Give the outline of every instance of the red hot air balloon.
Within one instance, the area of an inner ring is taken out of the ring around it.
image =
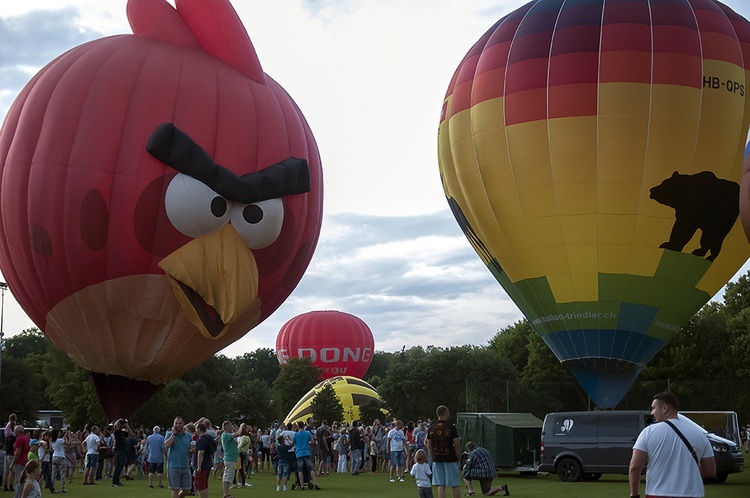
[[[73,48],[42,69],[15,99],[0,134],[0,267],[21,306],[52,341],[74,361],[89,371],[108,417],[127,416],[164,384],[177,378],[248,332],[276,309],[294,289],[310,261],[319,234],[322,211],[322,174],[317,146],[303,115],[283,88],[264,73],[239,17],[227,0],[176,0],[176,8],[162,0],[129,0],[127,10],[134,35],[111,36]]]
[[[291,358],[299,359],[309,357],[312,364],[322,371],[321,379],[327,379],[340,375],[362,378],[369,367],[374,353],[374,341],[372,333],[368,326],[359,318],[347,313],[336,311],[313,311],[294,317],[282,326],[276,339],[276,353],[280,364],[284,364]]]

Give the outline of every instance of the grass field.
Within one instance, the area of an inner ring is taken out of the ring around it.
[[[614,475],[605,475],[599,481],[589,482],[563,483],[554,475],[540,475],[533,477],[522,477],[515,473],[503,473],[494,481],[494,485],[508,484],[512,497],[598,498],[603,497],[628,497],[629,491],[626,476]],[[366,473],[356,477],[348,474],[333,474],[319,478],[320,491],[306,489],[302,492],[295,490],[286,493],[292,493],[324,497],[413,498],[417,496],[416,485],[411,477],[402,483],[389,483],[387,475],[379,474],[373,477]],[[145,480],[124,481],[124,487],[113,488],[108,481],[102,481],[96,486],[82,486],[82,477],[77,473],[73,483],[67,486],[69,497],[114,498],[167,498],[171,495],[168,489],[149,489]],[[750,498],[750,469],[741,473],[730,475],[726,483],[706,486],[706,498]],[[230,490],[236,498],[272,497],[285,496],[283,492],[275,493],[275,478],[268,472],[259,472],[250,479],[252,487]],[[209,484],[209,498],[222,498],[220,479],[212,479]],[[0,498],[11,497],[10,493],[0,492]],[[49,496],[49,491],[43,490],[43,496]],[[433,487],[433,494],[437,497],[437,490]],[[462,497],[467,490],[462,486]],[[749,460],[746,455],[746,465]]]

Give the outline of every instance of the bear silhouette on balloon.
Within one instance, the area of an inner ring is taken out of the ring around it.
[[[734,225],[739,214],[739,183],[717,178],[713,172],[705,171],[690,175],[674,172],[671,176],[650,190],[650,198],[675,209],[675,222],[671,231],[669,240],[658,247],[680,252],[693,236],[697,230],[701,229],[700,246],[691,253],[702,257],[708,255],[706,259],[712,261],[719,255],[724,240]]]

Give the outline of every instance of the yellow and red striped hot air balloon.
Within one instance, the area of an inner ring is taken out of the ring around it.
[[[627,392],[642,368],[738,270],[750,253],[737,219],[744,144],[749,120],[750,24],[727,6],[711,0],[534,0],[500,20],[472,47],[455,72],[444,101],[439,130],[439,159],[443,186],[454,215],[477,252],[558,358],[568,365],[596,404],[613,408]]]

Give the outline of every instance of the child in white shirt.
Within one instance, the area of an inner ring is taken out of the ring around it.
[[[418,488],[418,494],[419,498],[433,498],[431,486],[431,479],[432,473],[430,467],[426,462],[427,458],[425,451],[420,449],[415,452],[415,458],[416,462],[411,469],[410,473],[416,480]]]

